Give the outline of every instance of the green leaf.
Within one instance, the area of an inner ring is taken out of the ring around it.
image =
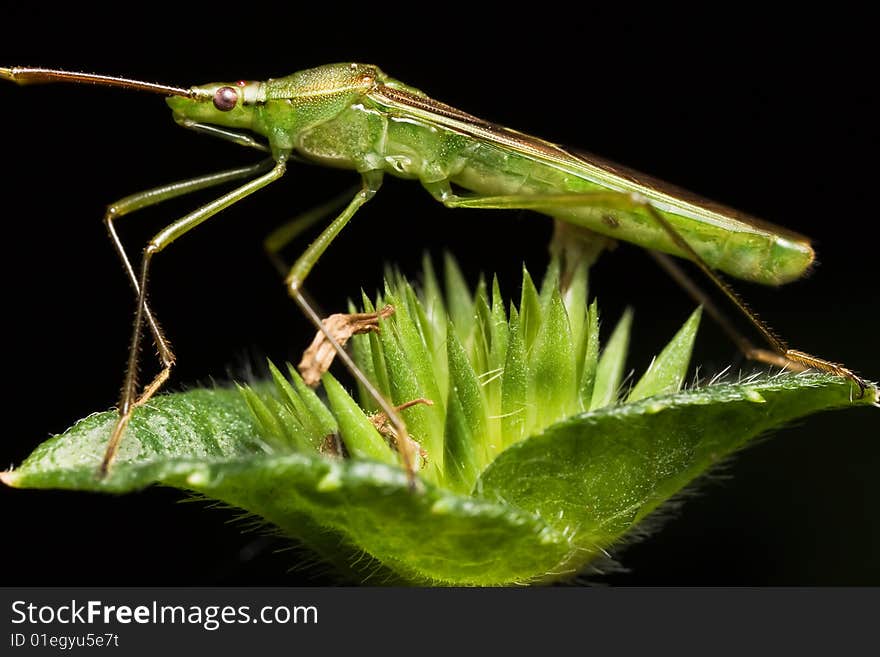
[[[445,478],[447,485],[457,492],[468,493],[487,459],[486,431],[484,402],[478,379],[452,326],[447,331],[447,350],[450,376],[445,437]]]
[[[581,259],[579,263],[570,274],[571,278],[563,292],[563,299],[571,326],[572,340],[576,347],[586,345],[585,336],[587,313],[588,283],[588,267],[586,259]],[[578,353],[579,358],[578,375],[580,375],[583,352]]]
[[[50,438],[35,449],[5,483],[30,488],[58,488],[115,492],[133,491],[157,480],[157,472],[166,472],[176,459],[183,458],[205,462],[222,461],[274,451],[243,396],[234,388],[213,388],[160,396],[134,412],[121,444],[117,458],[106,479],[97,478],[98,468],[117,417],[114,411],[93,414],[78,422],[64,434]],[[263,385],[262,391],[267,394],[270,388]]]
[[[261,436],[276,449],[298,451],[314,451],[311,437],[291,411],[274,397],[269,396],[261,397],[252,388],[238,386],[239,390],[259,424]]]
[[[488,585],[528,580],[544,563],[560,559],[570,548],[565,538],[530,516],[515,509],[459,496],[426,483],[417,495],[411,489],[402,469],[371,461],[327,459],[314,453],[267,454],[265,444],[257,438],[259,428],[244,398],[236,389],[204,389],[158,397],[135,413],[109,478],[97,478],[98,465],[117,414],[111,411],[86,417],[63,435],[52,438],[38,448],[15,472],[2,474],[5,484],[23,488],[58,488],[125,493],[156,482],[190,491],[251,511],[302,542],[351,577],[362,579],[367,573],[351,572],[351,563],[366,550],[400,580],[415,583],[454,583]]]
[[[561,297],[557,288],[554,288],[548,299],[543,321],[536,336],[529,358],[529,389],[530,411],[537,415],[534,423],[543,426],[559,420],[576,411],[576,366],[568,317]]]
[[[380,379],[375,370],[375,366],[371,351],[370,338],[368,334],[355,334],[350,341],[353,358],[370,381],[377,385],[379,390],[383,389]],[[378,409],[376,403],[368,393],[362,383],[358,379],[357,384],[358,390],[358,397],[362,402],[366,410],[374,412]],[[349,302],[347,311],[352,314],[360,311],[353,303]]]
[[[342,441],[350,454],[356,458],[369,459],[389,464],[396,464],[399,460],[388,444],[357,404],[328,371],[322,378],[322,383],[326,392],[331,409],[338,422]]]
[[[591,399],[590,408],[594,410],[616,402],[618,395],[618,390],[622,382],[632,320],[632,310],[627,309],[619,321],[598,361]]]
[[[491,316],[492,327],[491,332],[491,349],[490,366],[493,370],[497,368],[502,368],[506,359],[506,352],[507,348],[509,331],[507,317],[505,311],[505,303],[501,295],[500,288],[497,277],[494,277],[493,282]]]
[[[442,451],[442,437],[445,415],[445,397],[438,384],[434,369],[434,362],[408,309],[388,290],[386,294],[386,302],[394,306],[396,310],[389,320],[382,323],[383,338],[393,336],[393,343],[401,349],[390,348],[385,340],[385,353],[395,357],[386,359],[391,379],[397,382],[407,381],[410,387],[395,389],[392,397],[397,405],[421,397],[432,400],[433,406],[422,406],[404,411],[405,419],[415,418],[410,428],[415,437],[431,454]]]
[[[560,261],[558,255],[553,255],[549,263],[542,280],[539,298],[542,314],[546,314],[553,295],[559,293],[560,283]]]
[[[395,329],[394,316],[388,319],[380,322],[379,339],[386,364],[391,391],[390,400],[394,405],[400,405],[415,399],[426,397],[430,398],[430,394],[422,387],[401,341],[401,337]],[[432,458],[427,468],[421,474],[433,482],[443,470],[443,455],[441,439],[437,432],[432,430],[435,425],[435,418],[432,407],[418,405],[405,410],[402,415],[409,431],[413,438],[429,448]]]
[[[424,308],[412,287],[408,281],[403,281],[405,307],[410,317],[411,317],[429,354],[433,353],[436,346],[435,333]]]
[[[524,265],[523,270],[521,300],[519,311],[520,315],[520,327],[522,332],[522,336],[526,351],[530,351],[532,345],[541,323],[542,313],[540,299],[530,275]]]
[[[490,317],[490,309],[484,288],[482,295],[478,292],[475,298],[474,312],[475,316],[475,323],[469,358],[474,370],[479,377],[484,377],[490,369],[491,333],[492,323]]]
[[[732,452],[769,429],[823,409],[850,406],[855,385],[840,378],[823,375],[786,375],[745,384],[720,384],[707,388],[650,398],[633,404],[610,406],[570,418],[506,449],[483,473],[475,489],[479,498],[510,505],[532,514],[571,538],[579,549],[565,565],[575,571],[613,543],[657,507]]]
[[[520,317],[515,307],[511,304],[509,327],[509,337],[502,386],[501,420],[503,441],[502,448],[518,441],[526,436],[528,381],[528,369]]]
[[[304,425],[308,424],[313,427],[312,444],[318,447],[326,436],[336,433],[338,427],[335,419],[317,395],[314,390],[305,384],[298,371],[292,365],[288,365],[288,371],[295,391],[301,401],[303,406],[307,409],[305,414],[301,419]],[[276,385],[282,388],[279,384],[279,379],[284,380],[280,373],[276,369],[274,374]],[[270,362],[270,369],[274,367]]]
[[[599,347],[599,312],[595,298],[587,311],[584,325],[583,342],[579,348],[582,353],[579,371],[579,410],[589,410],[591,405],[598,363]]]
[[[391,389],[383,347],[379,338],[380,332],[370,331],[364,336],[354,336],[353,339],[367,338],[368,348],[364,350],[369,352],[371,362],[365,368],[372,371],[375,377],[372,381],[385,398],[391,397]],[[367,295],[362,292],[363,312],[375,312],[375,307]],[[365,401],[367,408],[372,411],[379,410],[374,401],[369,395],[365,395],[361,398]],[[380,331],[382,322],[380,319]]]
[[[135,412],[116,463],[105,480],[95,475],[116,415],[112,412],[94,414],[40,446],[16,471],[2,474],[3,483],[19,487],[127,492],[156,482],[195,492],[254,513],[304,543],[351,578],[364,578],[350,567],[363,550],[380,562],[385,574],[410,583],[481,585],[521,583],[571,575],[664,501],[731,452],[772,427],[822,409],[876,403],[876,390],[852,400],[854,386],[842,379],[825,375],[792,375],[742,384],[725,384],[658,397],[575,416],[507,449],[486,469],[476,484],[476,497],[465,497],[428,483],[414,494],[402,469],[373,461],[328,459],[314,453],[276,453],[259,435],[261,430],[244,397],[232,389],[207,389],[160,396]],[[271,388],[263,386],[259,396],[271,395]]]
[[[470,290],[456,261],[450,254],[446,253],[444,259],[444,266],[447,306],[450,323],[446,326],[451,326],[457,331],[460,342],[464,344],[468,343],[474,324],[474,303]]]
[[[508,323],[497,277],[494,277],[492,289],[492,305],[486,316],[482,321],[486,321],[486,332],[489,336],[488,370],[481,379],[486,401],[488,441],[491,456],[496,454],[506,445],[502,425],[502,407],[503,385],[509,336]]]
[[[634,402],[647,397],[667,393],[676,392],[680,389],[686,375],[701,315],[701,307],[698,307],[655,360],[651,364],[640,380],[633,388],[627,398],[627,403]]]
[[[440,286],[430,257],[426,254],[422,258],[423,274],[423,298],[426,317],[433,327],[438,344],[445,344],[446,337],[445,332],[448,322],[446,306]]]

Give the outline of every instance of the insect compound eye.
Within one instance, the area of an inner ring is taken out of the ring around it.
[[[234,88],[227,86],[218,89],[213,96],[213,104],[217,110],[225,112],[232,110],[236,106],[238,98],[238,93]]]

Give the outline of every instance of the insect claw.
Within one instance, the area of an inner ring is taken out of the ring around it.
[[[858,376],[850,372],[853,381],[859,388],[859,394],[857,399],[864,399],[867,389],[871,386],[867,382]]]

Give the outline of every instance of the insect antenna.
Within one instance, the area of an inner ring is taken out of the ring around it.
[[[33,67],[15,67],[11,68],[0,68],[0,78],[12,81],[22,85],[59,82],[67,82],[126,88],[161,94],[195,98],[205,93],[192,89],[172,86],[120,77],[53,69]]]

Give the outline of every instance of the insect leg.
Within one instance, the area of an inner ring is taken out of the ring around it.
[[[625,210],[643,209],[657,222],[675,243],[740,311],[766,340],[772,351],[756,348],[732,327],[714,306],[706,308],[748,358],[798,371],[812,368],[849,379],[858,386],[863,397],[868,384],[850,370],[842,365],[790,348],[774,334],[767,324],[755,315],[733,290],[699,255],[651,203],[638,194],[611,192],[553,194],[482,196],[464,197],[450,194],[448,186],[427,187],[431,193],[447,207],[499,209],[532,209],[546,213],[561,207],[600,207]],[[699,301],[706,299],[704,294],[695,295],[696,286],[691,283],[686,289]],[[658,258],[658,262],[672,262]],[[682,278],[672,276],[681,283]]]
[[[181,181],[133,194],[117,201],[109,206],[104,216],[104,222],[116,252],[122,262],[136,296],[139,296],[139,284],[137,276],[116,230],[115,221],[123,216],[173,198],[257,174],[271,165],[271,160],[266,160],[256,165],[216,173]],[[159,356],[163,371],[144,389],[150,397],[166,378],[175,360],[172,350],[148,304],[144,304],[144,316],[150,328]]]
[[[286,281],[289,292],[311,323],[322,332],[343,363],[385,414],[399,437],[398,446],[412,488],[416,488],[415,469],[416,456],[413,452],[405,424],[400,414],[375,386],[323,324],[319,315],[307,300],[302,288],[304,282],[313,267],[333,240],[361,207],[374,196],[381,184],[382,176],[380,172],[368,172],[363,175],[363,185],[343,210],[294,263],[287,276]]]
[[[790,349],[777,337],[770,332],[768,328],[723,281],[720,282],[727,287],[725,293],[730,292],[736,296],[735,305],[752,320],[756,319],[772,338],[773,350],[762,349],[754,346],[729,320],[718,308],[705,292],[698,286],[670,256],[653,250],[647,250],[649,254],[694,300],[701,304],[742,353],[748,359],[796,371],[804,371],[813,368],[853,380],[859,387],[862,396],[868,384],[842,365],[809,355],[804,352]]]
[[[702,305],[707,312],[746,358],[764,363],[798,371],[803,371],[809,368],[790,361],[778,352],[776,345],[781,343],[774,337],[774,350],[761,349],[754,346],[751,341],[740,332],[714,302],[685,272],[669,255],[646,248],[647,253],[665,270],[668,275],[698,303]]]
[[[156,391],[168,375],[171,367],[165,367],[158,377],[140,396],[136,398],[136,378],[142,327],[144,323],[149,269],[153,256],[190,230],[221,211],[281,177],[286,169],[286,158],[281,157],[271,170],[190,213],[163,229],[150,240],[143,252],[138,288],[138,295],[136,312],[129,349],[129,356],[118,411],[118,418],[107,446],[100,470],[102,476],[106,475],[119,447],[121,438],[136,406],[145,403]]]
[[[771,364],[781,364],[776,361],[781,357],[783,367],[800,371],[812,368],[849,379],[860,388],[860,398],[864,396],[868,384],[845,366],[814,356],[802,351],[789,348],[787,344],[776,336],[767,324],[756,315],[740,297],[699,255],[663,216],[649,203],[642,199],[636,199],[673,240],[715,285],[741,312],[762,335],[772,348],[773,352],[753,347],[745,338],[734,339],[747,358]],[[678,267],[670,262],[664,263],[672,267],[664,266],[663,256],[656,253],[658,262],[680,283],[687,278],[679,268],[680,277],[675,276],[671,270]],[[712,315],[730,336],[730,328],[724,328],[730,323],[719,321],[720,312]],[[697,289],[692,283],[684,288],[689,291]]]

